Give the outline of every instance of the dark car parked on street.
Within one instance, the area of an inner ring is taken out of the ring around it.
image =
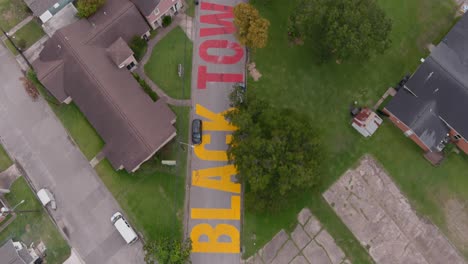
[[[202,140],[202,121],[199,119],[194,119],[192,122],[192,143],[195,144],[201,144]]]

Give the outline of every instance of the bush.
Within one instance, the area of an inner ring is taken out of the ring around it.
[[[147,50],[147,43],[145,40],[138,36],[134,36],[131,41],[129,46],[132,50],[137,61],[140,61],[143,57],[145,54]]]
[[[158,96],[151,88],[146,82],[145,80],[141,78],[138,74],[134,73],[132,73],[132,74],[137,81],[145,92],[149,95],[151,99],[155,102],[158,100]]]
[[[105,0],[78,0],[77,5],[77,7],[76,5],[78,11],[77,16],[81,18],[87,18],[96,13],[97,10],[105,4]]]
[[[16,44],[19,49],[23,51],[26,49],[27,43],[25,39],[19,39]]]
[[[34,101],[36,101],[39,95],[39,93],[36,87],[33,82],[29,79],[25,77],[20,77],[20,78],[27,93],[33,100]]]
[[[165,27],[169,26],[172,22],[172,17],[170,16],[164,16],[162,19],[162,26]]]

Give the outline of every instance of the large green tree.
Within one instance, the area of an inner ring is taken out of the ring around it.
[[[77,5],[77,11],[78,11],[77,15],[82,18],[87,18],[96,13],[98,9],[104,5],[106,1],[104,0],[78,0]]]
[[[290,30],[290,34],[294,36],[307,37],[313,46],[320,47],[320,52],[329,57],[335,56],[339,59],[344,59],[352,57],[360,59],[367,59],[373,52],[382,53],[390,46],[391,42],[389,37],[392,27],[392,21],[378,5],[375,0],[303,0],[290,17],[291,25]]]
[[[240,3],[234,7],[234,23],[237,29],[237,36],[239,41],[244,45],[250,48],[256,49],[257,48],[262,48],[266,46],[268,39],[268,31],[270,23],[266,18],[261,17],[257,9],[251,5],[247,3]]]
[[[238,171],[238,178],[245,186],[245,204],[247,209],[257,211],[274,210],[283,207],[281,201],[289,194],[305,188],[310,188],[318,182],[319,177],[319,164],[321,156],[318,139],[308,118],[289,109],[275,108],[265,101],[258,98],[250,92],[244,93],[237,87],[231,95],[231,100],[234,107],[226,116],[229,121],[239,129],[233,133],[233,139],[229,146],[228,155],[230,161],[234,163]]]
[[[145,244],[144,249],[146,253],[145,258],[145,262],[148,264],[153,264],[157,262],[167,264],[186,264],[189,260],[192,248],[192,243],[190,239],[182,241],[177,240],[166,237],[162,237],[157,241],[152,241]]]

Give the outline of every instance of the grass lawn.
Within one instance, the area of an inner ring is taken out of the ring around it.
[[[32,20],[16,32],[11,38],[14,43],[19,47],[22,40],[25,44],[25,46],[24,50],[26,50],[35,43],[42,37],[46,34],[45,33],[40,25],[34,20]],[[11,51],[15,54],[17,54],[17,52],[14,48],[9,42],[7,45]]]
[[[171,97],[177,99],[189,99],[190,97],[191,76],[192,62],[192,53],[193,45],[180,27],[176,27],[155,46],[152,54],[148,62],[144,67],[146,74],[162,89]],[[178,76],[178,65],[180,64],[184,65],[185,78],[183,79]],[[183,82],[183,90],[181,88]]]
[[[15,210],[37,210],[40,212],[26,213],[18,213],[16,219],[4,230],[0,234],[0,243],[4,243],[7,239],[20,240],[29,246],[33,242],[37,245],[42,240],[45,244],[47,248],[47,252],[46,262],[52,264],[59,264],[66,260],[70,254],[70,248],[48,216],[34,194],[31,190],[23,177],[21,177],[12,184],[11,193],[4,195],[11,207],[17,204],[22,200],[26,201]]]
[[[132,223],[143,233],[145,240],[152,239],[156,239],[162,236],[172,236],[181,237],[183,228],[182,223],[184,210],[185,184],[185,177],[187,169],[187,148],[182,149],[177,141],[188,142],[189,115],[189,107],[174,107],[173,110],[177,115],[177,120],[176,125],[178,134],[176,138],[142,166],[136,173],[130,174],[124,171],[115,171],[107,160],[102,161],[96,168],[98,174],[128,215]],[[169,167],[161,165],[161,160],[177,160],[177,166],[173,167]]]
[[[268,241],[282,228],[292,229],[296,221],[296,216],[300,209],[306,206],[316,215],[354,263],[371,263],[369,256],[320,195],[347,169],[354,165],[364,153],[370,153],[382,163],[419,213],[426,216],[451,237],[443,208],[448,199],[457,199],[464,203],[468,202],[468,178],[462,174],[468,170],[468,157],[461,155],[451,154],[441,167],[435,169],[423,159],[421,150],[386,119],[382,128],[370,139],[365,139],[351,128],[348,107],[355,100],[361,105],[373,105],[388,88],[396,83],[408,72],[413,72],[419,64],[419,59],[428,55],[426,45],[437,39],[449,29],[454,18],[455,7],[450,1],[428,0],[408,0],[378,1],[393,21],[392,46],[385,54],[377,56],[366,62],[358,61],[345,61],[339,65],[334,62],[318,65],[314,63],[313,40],[306,40],[304,46],[291,46],[287,38],[287,17],[298,1],[271,0],[266,3],[262,1],[252,1],[262,14],[271,21],[269,45],[264,49],[257,50],[252,58],[263,77],[257,82],[249,81],[249,89],[254,89],[258,95],[268,99],[274,104],[291,108],[309,115],[311,121],[316,125],[325,147],[322,181],[317,188],[294,193],[290,198],[289,207],[277,213],[265,214],[254,214],[246,211],[243,233],[243,243],[246,247],[246,256],[251,255]],[[453,241],[462,252],[467,255],[466,246]],[[255,233],[256,240],[251,239]]]
[[[187,4],[187,8],[185,12],[188,16],[194,17],[195,15],[195,5],[193,0],[187,0],[186,3]]]
[[[3,147],[0,144],[0,172],[6,169],[12,165],[13,163]]]
[[[3,30],[8,31],[16,25],[27,17],[29,13],[28,9],[24,1],[16,0],[0,0],[0,26]]]

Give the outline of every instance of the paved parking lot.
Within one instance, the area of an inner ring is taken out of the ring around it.
[[[356,169],[348,170],[323,196],[364,247],[368,249],[369,253],[376,263],[389,264],[406,263],[419,264],[459,264],[466,263],[463,258],[437,227],[428,220],[417,215],[410,205],[408,201],[381,166],[372,157],[366,156],[361,160],[360,164]]]

